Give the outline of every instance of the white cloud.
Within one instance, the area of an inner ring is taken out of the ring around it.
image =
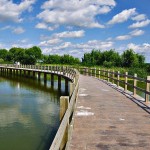
[[[33,44],[25,44],[19,43],[15,43],[11,45],[10,48],[15,47],[28,48],[34,47],[33,46]]]
[[[124,35],[117,36],[115,39],[118,40],[127,40],[132,38],[133,37],[139,36],[144,34],[144,31],[142,30],[135,29],[137,30],[134,30],[128,34]]]
[[[93,49],[97,49],[106,50],[111,49],[114,43],[110,41],[104,41],[94,40],[90,40],[92,41],[87,41],[89,42],[74,44],[76,43],[66,42],[59,44],[61,45],[56,45],[45,47],[41,48],[43,49],[43,53],[47,54],[51,53],[52,54],[70,54],[76,57],[80,57],[81,58],[85,52],[89,52]]]
[[[22,43],[27,43],[28,41],[28,39],[23,39],[19,41]]]
[[[39,46],[43,46],[41,47],[45,46],[43,47],[48,46],[55,45],[61,42],[63,40],[61,40],[57,38],[53,39],[52,39],[45,41],[40,42]]]
[[[41,36],[41,40],[44,40],[40,42],[39,46],[43,46],[41,47],[55,45],[63,41],[60,39],[65,38],[79,38],[83,37],[85,32],[83,31],[85,30],[81,30],[77,31],[66,31],[58,33],[56,33],[49,37],[43,36]]]
[[[127,11],[127,9],[122,11],[122,12],[116,15],[112,18],[113,19],[109,21],[108,24],[112,24],[121,23],[126,21],[135,15],[136,15],[136,8],[131,8],[133,9],[128,9]]]
[[[58,28],[58,25],[50,26],[49,26],[45,23],[41,22],[43,23],[38,23],[35,27],[39,29],[46,29],[50,31],[52,31],[57,28]]]
[[[15,28],[11,31],[16,34],[21,34],[25,32],[25,31],[22,27],[18,27],[16,28]]]
[[[91,28],[104,28],[104,25],[103,25],[96,21],[95,16],[99,14],[104,14],[109,12],[116,4],[114,0],[97,0],[93,1],[89,0],[70,0],[72,1],[65,0],[61,0],[61,4],[60,5],[60,0],[47,0],[42,6],[43,11],[36,16],[43,21],[43,22],[55,25],[55,24],[59,25],[76,26]]]
[[[136,43],[130,43],[126,45],[120,45],[120,47],[116,48],[119,53],[122,54],[123,52],[124,51],[128,49],[133,49],[134,51],[135,52],[139,54],[141,54],[146,58],[145,62],[149,62],[150,64],[150,43],[134,44]]]
[[[137,21],[141,21],[146,19],[147,18],[145,14],[140,14],[131,18],[133,19],[131,20]]]
[[[80,30],[78,31],[66,31],[59,33],[54,34],[52,37],[63,38],[79,38],[83,37],[85,32],[83,31],[85,30]]]
[[[11,26],[7,25],[9,26],[7,26],[0,28],[1,31],[11,29]]]
[[[130,28],[139,28],[144,27],[150,24],[150,20],[148,19],[146,20],[134,23],[133,24],[128,27]]]
[[[122,36],[118,36],[117,35],[116,40],[127,40],[131,38],[131,36],[129,35],[120,35]]]
[[[132,49],[137,53],[143,54],[145,57],[146,58],[146,62],[149,62],[150,64],[150,43],[146,43],[140,44],[129,43],[127,46],[127,48]]]
[[[25,0],[20,2],[20,4],[16,4],[12,2],[14,1],[10,0],[0,0],[0,22],[9,21],[17,22],[21,22],[23,19],[21,18],[21,14],[25,11],[27,11],[25,10],[31,11],[32,8],[31,7],[33,3],[34,5],[35,1],[36,0]]]
[[[130,35],[135,36],[139,36],[144,34],[144,31],[142,30],[135,29],[137,30],[132,30],[134,31],[130,32]]]
[[[39,23],[34,27],[41,29],[47,29],[47,24],[43,23]]]
[[[150,44],[148,43],[144,43],[140,45],[140,44],[129,43],[127,46],[127,47],[136,51],[137,52],[142,52],[149,51],[150,53]]]

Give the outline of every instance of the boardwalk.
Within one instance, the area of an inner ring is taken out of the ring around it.
[[[79,95],[77,103],[77,107],[75,112],[74,125],[70,146],[70,150],[146,150],[150,149],[150,114],[137,105],[137,104],[115,89],[100,81],[92,77],[80,75],[80,80]]]

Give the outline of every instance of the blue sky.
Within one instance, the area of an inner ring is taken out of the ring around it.
[[[69,54],[81,58],[85,52],[89,52],[93,49],[106,50],[114,49],[121,54],[125,50],[131,48],[136,52],[142,54],[146,57],[146,62],[150,62],[150,10],[149,8],[150,4],[150,0],[0,0],[0,49],[3,48],[9,49],[12,47],[22,47],[27,48],[35,45],[39,46],[42,50],[44,54]]]

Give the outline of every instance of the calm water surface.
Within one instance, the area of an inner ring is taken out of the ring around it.
[[[62,83],[62,90],[57,90],[57,80],[52,88],[49,80],[45,85],[42,80],[40,81],[34,79],[28,79],[16,77],[6,77],[0,74],[0,150],[48,150],[54,137],[59,125],[59,99],[60,95],[66,95],[64,88],[64,83]]]

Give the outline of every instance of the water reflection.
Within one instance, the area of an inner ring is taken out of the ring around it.
[[[52,87],[49,79],[45,85],[44,80],[39,81],[36,79],[29,79],[20,77],[12,76],[8,76],[0,74],[0,149],[5,150],[11,149],[12,150],[45,150],[49,149],[49,147],[59,126],[59,99],[60,95],[65,95],[69,94],[65,92],[65,86],[63,81],[61,90],[57,90],[57,81],[54,82],[54,87]]]

